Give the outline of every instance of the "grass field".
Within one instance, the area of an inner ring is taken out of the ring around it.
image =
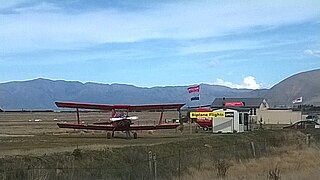
[[[40,155],[46,153],[58,152],[72,150],[77,147],[80,148],[97,149],[101,147],[108,146],[115,147],[148,144],[153,144],[169,142],[191,137],[189,132],[182,134],[176,130],[146,131],[138,131],[138,139],[132,140],[126,140],[124,134],[116,131],[115,138],[111,139],[106,139],[106,132],[102,131],[93,131],[66,129],[59,129],[56,122],[61,122],[76,123],[76,113],[72,112],[61,112],[57,113],[51,112],[39,113],[25,112],[21,113],[13,112],[5,112],[0,114],[0,151],[2,156],[9,155],[16,155],[31,154]],[[158,124],[160,112],[134,112],[129,115],[140,117],[139,120],[134,124],[143,125]],[[90,123],[109,120],[108,119],[111,115],[110,113],[102,112],[80,112],[80,119],[82,123]],[[168,119],[173,119],[178,117],[178,113],[173,111],[164,112],[163,120]],[[201,134],[195,134],[192,136],[201,136]]]
[[[127,140],[122,133],[116,134],[116,138],[106,139],[105,132],[93,131],[78,131],[58,128],[56,122],[75,122],[75,113],[65,112],[55,113],[51,112],[43,113],[10,113],[0,113],[0,179],[150,179],[154,178],[154,172],[150,170],[150,160],[147,155],[150,151],[157,156],[157,160],[151,163],[157,163],[157,179],[207,179],[218,178],[216,166],[218,160],[227,161],[230,165],[225,179],[266,179],[269,171],[279,167],[282,179],[307,179],[315,179],[318,175],[317,171],[320,164],[317,154],[318,146],[316,142],[320,142],[320,132],[303,132],[289,130],[283,131],[273,127],[278,130],[264,130],[234,134],[216,134],[201,132],[195,133],[193,128],[185,127],[183,133],[175,130],[168,130],[149,132],[138,132],[138,139]],[[81,112],[81,122],[90,123],[106,120],[111,114],[99,112]],[[160,112],[137,113],[130,114],[139,116],[141,124],[153,124],[158,122]],[[312,148],[307,148],[305,141],[306,137],[305,133],[315,134],[312,138]],[[166,112],[164,119],[177,118],[177,112]],[[254,143],[254,154],[252,147]]]

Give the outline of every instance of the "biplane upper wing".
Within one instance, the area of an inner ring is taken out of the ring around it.
[[[155,110],[174,109],[179,109],[183,106],[186,104],[178,104],[180,103],[172,104],[154,104],[134,105],[125,105],[127,104],[122,105],[118,105],[100,104],[85,103],[73,102],[55,102],[56,106],[58,107],[69,108],[88,109],[108,110],[118,109],[133,110]]]

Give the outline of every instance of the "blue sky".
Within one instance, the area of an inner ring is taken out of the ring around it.
[[[221,1],[217,0],[178,1],[166,0],[161,1],[133,0],[88,1],[84,0],[61,1],[11,0],[1,0],[0,7],[0,82],[6,82],[16,80],[27,80],[41,77],[53,79],[74,80],[85,82],[116,83],[123,83],[146,87],[158,86],[187,85],[203,83],[224,85],[236,88],[269,88],[285,78],[299,72],[320,68],[320,1],[276,0],[261,1],[251,0],[240,1],[232,0]]]

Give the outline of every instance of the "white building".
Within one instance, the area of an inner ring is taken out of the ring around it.
[[[248,115],[246,112],[242,112],[237,110],[231,109],[218,109],[213,111],[214,112],[224,112],[225,117],[219,117],[213,118],[212,123],[212,129],[214,133],[219,133],[219,132],[223,133],[227,133],[244,132],[245,130],[249,130],[248,119]]]

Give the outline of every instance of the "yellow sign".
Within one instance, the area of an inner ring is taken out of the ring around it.
[[[190,112],[190,118],[221,118],[225,117],[225,112]]]

